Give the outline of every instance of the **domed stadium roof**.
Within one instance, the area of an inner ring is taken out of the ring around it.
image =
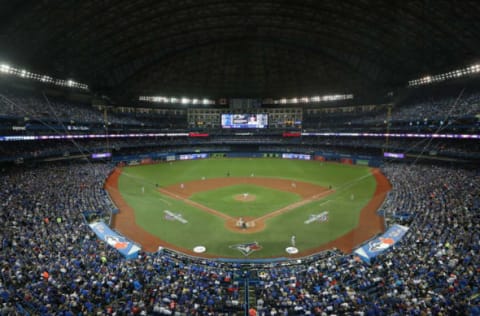
[[[222,97],[283,97],[333,93],[353,93],[357,95],[385,92],[426,74],[435,74],[478,62],[480,47],[480,3],[473,1],[377,1],[355,0],[338,1],[296,0],[168,0],[162,1],[140,0],[101,0],[59,1],[5,1],[0,4],[0,60],[27,68],[33,72],[48,74],[60,78],[71,78],[90,85],[93,90],[121,98],[128,98],[143,95],[177,95],[215,98]]]

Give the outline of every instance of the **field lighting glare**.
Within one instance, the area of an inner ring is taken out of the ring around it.
[[[196,98],[180,97],[176,97],[154,96],[140,96],[137,98],[141,101],[164,103],[176,104],[178,103],[183,105],[194,104],[202,104],[207,105],[216,103],[214,101],[214,100],[207,99],[203,99],[203,100]]]
[[[275,100],[274,99],[274,104],[287,104],[308,103],[332,101],[343,100],[353,99],[355,95],[351,94],[336,94],[334,95],[328,95],[318,96],[320,95],[309,97],[306,96],[302,97],[294,97],[289,99],[283,98]]]
[[[433,76],[429,76],[414,80],[410,80],[408,83],[409,86],[417,86],[427,84],[444,81],[444,80],[457,78],[473,74],[480,72],[480,64],[476,64],[460,69],[456,69],[445,73],[439,74]]]
[[[20,69],[12,67],[6,64],[0,64],[0,73],[7,73],[21,78],[37,80],[42,82],[46,82],[51,83],[55,85],[73,87],[88,90],[88,85],[84,84],[78,83],[72,80],[67,81],[59,79],[54,79],[46,75],[38,74],[30,72],[24,69]]]
[[[4,73],[8,73],[10,70],[10,66],[6,64],[1,64],[0,67],[0,72]]]

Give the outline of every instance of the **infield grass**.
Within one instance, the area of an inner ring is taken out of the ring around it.
[[[190,199],[197,202],[233,217],[258,217],[272,212],[285,206],[301,200],[299,195],[291,193],[253,185],[241,184],[243,185],[233,185],[204,192],[197,193],[190,197]],[[247,193],[249,197],[255,198],[251,201],[240,201],[236,200],[236,196],[243,196],[244,193]]]

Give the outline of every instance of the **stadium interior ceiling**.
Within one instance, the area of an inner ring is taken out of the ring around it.
[[[166,95],[214,98],[236,97],[269,98],[318,95],[336,93],[352,93],[356,96],[383,95],[399,87],[405,87],[409,80],[444,72],[478,62],[480,46],[480,3],[476,1],[381,1],[251,0],[171,0],[163,1],[141,0],[85,0],[81,1],[3,1],[0,5],[0,61],[22,66],[33,72],[48,74],[57,78],[70,78],[89,85],[91,90],[107,95],[117,102],[136,99],[140,95]]]

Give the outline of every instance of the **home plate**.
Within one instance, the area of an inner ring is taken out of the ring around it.
[[[206,251],[206,247],[202,246],[197,246],[193,248],[193,251],[196,253],[202,253]]]
[[[288,247],[284,250],[289,254],[294,254],[298,253],[298,248],[294,247]]]

